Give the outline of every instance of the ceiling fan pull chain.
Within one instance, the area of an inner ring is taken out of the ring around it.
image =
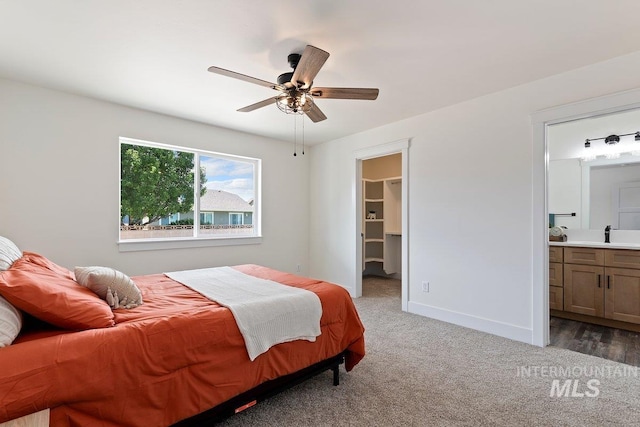
[[[301,115],[302,125],[302,155],[306,154],[305,153],[304,151],[305,147],[305,135],[304,130],[305,124],[304,117],[305,119],[305,114],[303,114]]]
[[[293,156],[297,156],[296,150],[297,148],[297,138],[296,121],[296,117],[297,116],[293,115],[294,123],[294,152]]]

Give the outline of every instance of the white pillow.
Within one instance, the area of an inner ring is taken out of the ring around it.
[[[74,272],[77,282],[91,290],[107,302],[112,309],[123,308],[127,309],[137,307],[143,303],[140,290],[128,276],[121,272],[108,267],[91,266],[89,267],[75,267]]]
[[[0,295],[0,348],[2,347],[9,346],[15,339],[21,330],[22,324],[22,316],[20,311],[18,310]]]
[[[0,271],[7,270],[14,262],[22,257],[22,253],[18,247],[10,240],[4,237],[0,236]]]

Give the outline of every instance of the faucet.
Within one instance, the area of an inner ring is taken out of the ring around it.
[[[605,234],[605,243],[610,243],[610,237],[611,225],[607,225],[605,228],[604,232]]]

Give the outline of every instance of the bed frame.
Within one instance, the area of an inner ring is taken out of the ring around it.
[[[345,357],[345,351],[333,357],[325,360],[324,360],[294,373],[270,380],[227,401],[222,403],[217,406],[199,414],[174,424],[172,427],[196,427],[213,424],[245,410],[264,400],[303,382],[328,370],[333,370],[333,386],[339,386],[339,366],[344,363]]]

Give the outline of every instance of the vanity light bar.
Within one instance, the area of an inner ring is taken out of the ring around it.
[[[620,137],[634,135],[634,141],[640,141],[640,131],[630,133],[617,135],[615,133],[605,137],[596,138],[592,138],[586,139],[584,144],[585,148],[591,148],[591,141],[603,140],[608,145],[615,145],[620,141]]]

